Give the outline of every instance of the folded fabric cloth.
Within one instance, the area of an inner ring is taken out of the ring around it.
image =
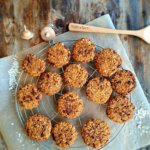
[[[0,130],[4,138],[7,145],[8,149],[13,150],[21,150],[28,149],[32,150],[39,149],[44,149],[40,145],[30,140],[26,137],[19,121],[17,113],[15,108],[14,97],[9,89],[9,84],[10,74],[7,73],[11,71],[12,64],[15,63],[13,59],[14,56],[10,56],[0,60],[0,71],[1,69],[0,76],[0,96],[1,94],[0,103]],[[132,95],[132,102],[135,104],[136,108],[135,112],[135,116],[133,120],[128,122],[120,133],[113,142],[112,142],[102,149],[109,150],[132,150],[140,148],[150,144],[150,106],[146,98],[137,78],[136,78],[137,86],[135,90]],[[68,32],[57,36],[54,42],[65,40],[64,41],[70,40],[75,40],[84,37],[90,38],[94,43],[103,47],[109,47],[117,51],[121,56],[123,60],[123,68],[131,70],[134,74],[134,71],[126,52],[118,36],[116,35],[107,34],[89,33],[82,33]],[[90,25],[111,28],[115,28],[111,20],[109,15],[105,15],[88,23]],[[40,49],[43,45],[38,45],[28,50],[32,52],[33,49]],[[57,148],[51,147],[52,150]],[[89,149],[85,147],[84,149]],[[82,147],[78,149],[83,149]]]

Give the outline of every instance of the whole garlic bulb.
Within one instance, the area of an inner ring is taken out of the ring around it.
[[[50,41],[54,39],[56,37],[55,32],[51,27],[45,26],[47,27],[44,27],[41,31],[41,36],[44,41]]]

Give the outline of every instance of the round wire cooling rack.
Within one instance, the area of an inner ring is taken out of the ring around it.
[[[82,148],[86,147],[82,140],[80,133],[80,129],[81,127],[85,122],[87,120],[90,118],[97,118],[106,121],[110,127],[111,131],[111,136],[109,140],[105,146],[103,147],[107,147],[118,135],[121,131],[125,125],[126,124],[117,124],[109,120],[105,113],[106,105],[97,105],[88,100],[87,99],[84,95],[84,90],[85,86],[83,86],[83,88],[77,90],[77,89],[72,88],[65,84],[63,85],[62,89],[58,93],[53,96],[49,96],[43,95],[42,101],[40,103],[39,107],[32,110],[27,110],[21,107],[20,106],[17,99],[17,92],[20,85],[24,85],[28,83],[33,83],[37,84],[39,78],[34,78],[30,76],[23,71],[21,71],[19,76],[18,79],[18,86],[16,87],[15,94],[15,102],[16,108],[20,122],[21,122],[22,127],[24,127],[25,122],[28,117],[34,114],[39,113],[45,114],[45,115],[49,117],[54,124],[61,120],[70,122],[71,123],[75,126],[78,132],[78,137],[74,144],[69,148],[72,149]],[[74,119],[67,119],[59,115],[59,114],[56,109],[56,105],[58,97],[64,93],[68,91],[72,91],[72,90],[77,92],[80,96],[82,99],[84,103],[84,110],[80,116]],[[51,137],[50,139],[44,142],[34,142],[39,144],[44,150],[48,150],[52,148],[54,149],[58,149],[58,148],[53,141]],[[46,61],[47,49],[52,45],[56,43],[50,43],[38,51],[34,51],[33,54],[34,54]],[[93,65],[93,63],[89,63],[85,64],[81,64],[88,70],[89,76],[88,80],[93,77],[95,76],[99,76],[96,70]],[[64,68],[59,69],[55,69],[51,67],[47,64],[46,69],[49,70],[56,72],[60,74],[63,74],[64,70]],[[71,51],[72,45],[75,41],[76,40],[69,40],[67,41],[59,41],[64,43],[66,47],[70,48]],[[102,49],[103,47],[96,45],[96,50],[98,51]],[[75,62],[69,62],[72,63],[77,63]]]

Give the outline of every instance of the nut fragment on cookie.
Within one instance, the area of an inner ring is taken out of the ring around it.
[[[118,70],[114,75],[112,78],[111,83],[113,90],[117,93],[122,95],[126,95],[130,93],[135,89],[136,85],[136,81],[134,76],[132,72],[128,70]]]
[[[55,125],[52,130],[53,138],[57,146],[59,146],[61,148],[67,148],[73,144],[77,138],[78,133],[77,132],[74,126],[68,122],[65,122],[61,121],[63,122],[59,122],[56,124]]]
[[[37,87],[33,84],[25,84],[27,85],[23,86],[18,90],[17,95],[17,96],[19,103],[23,108],[28,109],[32,109],[38,107],[40,102],[42,98],[42,95],[40,91],[38,91]]]
[[[92,61],[94,59],[96,51],[96,46],[92,43],[90,39],[84,38],[82,38],[78,40],[73,44],[73,47],[72,56],[74,60],[80,62],[84,63]]]
[[[95,66],[98,71],[100,75],[107,77],[109,77],[113,75],[118,69],[119,65],[120,66],[122,62],[122,60],[119,54],[116,53],[113,49],[107,48],[100,51],[100,52],[96,54],[95,59]]]
[[[85,93],[86,91],[86,97],[87,95],[88,99],[95,103],[99,104],[103,104],[107,102],[110,97],[112,93],[112,90],[110,81],[105,78],[96,77],[92,79],[88,82],[88,83],[86,87]]]
[[[32,54],[28,54],[24,59],[22,65],[23,70],[30,75],[34,77],[39,76],[44,72],[46,68],[46,64],[45,61],[36,56]]]
[[[64,44],[60,42],[57,43],[49,48],[48,50],[47,57],[49,64],[54,67],[59,68],[60,68],[69,63],[70,57],[71,57],[70,50],[64,46]]]
[[[72,87],[79,88],[80,88],[85,84],[88,77],[88,73],[86,69],[82,66],[79,64],[70,64],[65,70],[64,75],[64,79],[67,84]]]
[[[135,106],[133,104],[127,97],[119,95],[115,96],[109,99],[111,100],[108,101],[107,110],[106,108],[106,113],[109,118],[110,119],[115,122],[118,123],[124,123],[128,121],[132,118],[133,118]]]
[[[45,72],[47,73],[43,73],[40,77],[40,78],[38,82],[38,86],[39,90],[45,94],[50,96],[55,94],[59,92],[62,86],[62,79],[60,75],[56,73],[50,72]]]
[[[80,99],[79,95],[75,92],[70,92],[66,93],[59,97],[57,107],[58,112],[64,117],[69,118],[75,118],[77,117],[82,113],[83,109],[83,103],[82,99]]]
[[[38,141],[42,141],[46,140],[50,137],[51,133],[51,129],[52,127],[51,122],[49,118],[41,114],[36,114],[34,115],[29,117],[26,122],[25,125],[25,129],[27,136],[28,136],[33,140]]]
[[[106,122],[96,119],[91,119],[87,121],[83,126],[81,130],[81,135],[84,142],[87,146],[94,148],[101,148],[106,144],[110,137],[110,128],[107,124]]]

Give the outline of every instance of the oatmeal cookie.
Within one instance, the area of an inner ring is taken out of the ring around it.
[[[105,48],[107,49],[104,49],[98,53],[96,54],[95,61],[95,66],[98,71],[100,74],[101,75],[106,77],[110,77],[111,76],[117,71],[119,66],[121,65],[122,61],[121,57],[113,50],[109,48]]]
[[[38,141],[42,141],[46,140],[50,137],[52,125],[51,126],[51,122],[49,118],[41,114],[36,114],[31,116],[27,119],[27,120],[25,124],[25,129],[27,136],[28,136],[32,139]]]
[[[89,100],[93,101],[93,102],[98,104],[102,104],[106,103],[110,96],[111,96],[112,92],[111,84],[109,80],[108,80],[104,78],[96,77],[92,79],[88,82],[88,83],[86,87],[86,96],[87,96]]]
[[[77,88],[81,88],[85,83],[88,77],[88,73],[86,69],[82,66],[79,64],[70,64],[65,70],[64,75],[64,79],[66,83],[70,86]]]
[[[96,119],[91,119],[87,121],[83,126],[81,130],[81,135],[83,140],[86,145],[91,147],[93,148],[97,148],[97,149],[102,147],[106,144],[110,137],[110,129],[106,122]]]
[[[122,123],[126,122],[132,118],[134,114],[134,110],[135,108],[133,104],[127,97],[119,95],[118,95],[116,96],[115,96],[111,98],[110,99],[108,102],[107,108],[106,111],[107,116],[113,121],[117,123]]]
[[[39,76],[40,76],[40,74],[44,72],[46,68],[46,64],[45,61],[36,56],[32,54],[28,54],[24,59],[22,65],[23,70],[30,75],[34,77]]]
[[[120,94],[122,95],[126,95],[130,93],[132,91],[133,91],[136,86],[136,83],[135,78],[131,71],[127,70],[118,70],[114,75],[112,78],[111,83],[112,87],[115,92]]]
[[[72,56],[74,60],[80,62],[84,63],[92,61],[94,58],[96,50],[96,46],[93,44],[92,43],[90,39],[84,38],[82,38],[78,40],[73,44],[73,47]]]
[[[70,57],[71,53],[70,55],[70,50],[64,46],[64,44],[60,42],[57,43],[49,48],[48,51],[47,58],[50,65],[57,68],[60,68],[69,63]]]
[[[69,118],[75,118],[80,115],[83,110],[83,103],[82,99],[80,99],[78,94],[74,92],[69,92],[65,94],[63,94],[63,95],[59,97],[57,107],[58,112],[64,117]]]
[[[62,86],[62,79],[60,75],[56,73],[50,72],[46,72],[48,73],[43,73],[40,77],[39,81],[38,82],[38,87],[41,92],[45,93],[45,94],[50,96],[55,94],[60,91],[60,90]]]
[[[77,132],[74,126],[68,122],[58,122],[53,128],[52,130],[53,138],[56,144],[57,145],[61,148],[67,148],[72,145],[77,138],[78,133]]]
[[[20,105],[24,108],[27,109],[32,109],[38,107],[40,100],[41,102],[42,96],[41,92],[38,91],[37,87],[33,84],[25,84],[27,85],[23,86],[18,90],[17,95],[18,100]]]

